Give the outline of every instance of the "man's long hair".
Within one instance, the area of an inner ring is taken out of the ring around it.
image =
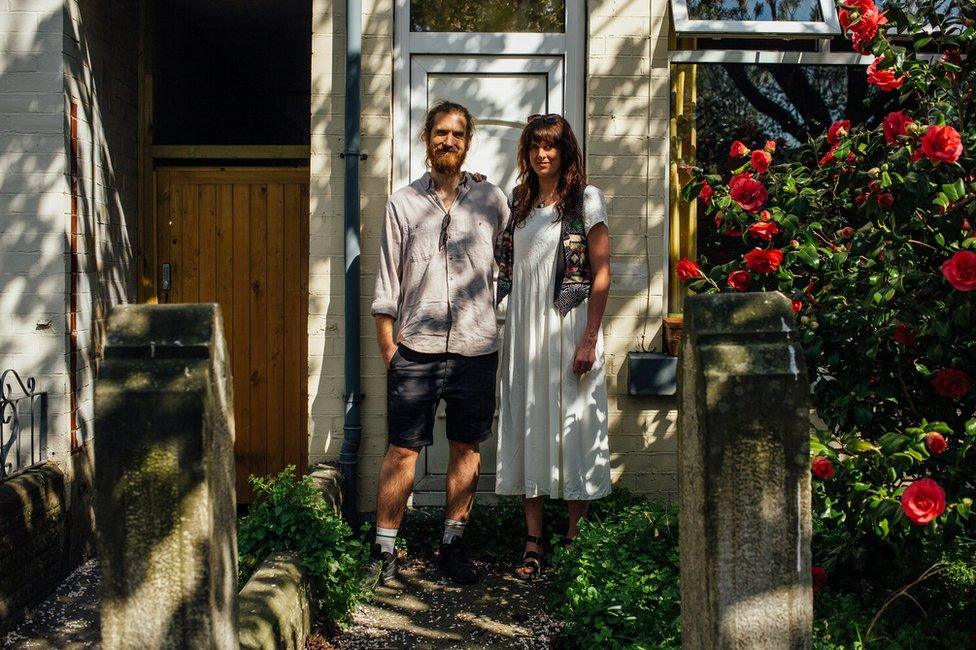
[[[518,145],[517,160],[519,173],[514,198],[513,223],[516,228],[523,225],[539,196],[539,179],[530,162],[530,150],[533,145],[549,147],[556,146],[560,154],[560,178],[557,185],[555,206],[557,211],[557,221],[562,219],[569,198],[583,191],[587,181],[583,156],[577,140],[568,122],[560,116],[552,125],[540,118],[524,126]]]
[[[442,100],[434,104],[427,112],[423,128],[420,135],[421,139],[425,144],[426,156],[425,161],[428,167],[431,165],[430,154],[430,141],[433,129],[438,118],[443,115],[455,112],[464,117],[466,122],[465,139],[465,155],[469,148],[475,129],[475,121],[469,110],[461,104],[447,100]]]

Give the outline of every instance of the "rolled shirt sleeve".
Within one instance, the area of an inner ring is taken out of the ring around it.
[[[397,319],[401,295],[401,267],[403,238],[395,207],[392,202],[387,204],[381,237],[380,252],[374,292],[374,299],[371,306],[371,315],[385,314]]]

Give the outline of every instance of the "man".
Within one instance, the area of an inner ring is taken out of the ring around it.
[[[463,549],[462,536],[473,501],[480,469],[479,444],[490,436],[495,404],[495,377],[498,359],[493,280],[493,251],[495,238],[504,230],[509,214],[506,197],[499,188],[461,171],[475,128],[469,110],[453,102],[441,102],[429,110],[421,137],[426,145],[429,173],[391,195],[386,212],[372,312],[376,320],[378,345],[388,368],[387,397],[389,447],[381,468],[377,501],[376,535],[368,571],[380,584],[396,577],[395,539],[414,480],[415,465],[421,448],[432,444],[435,412],[440,399],[446,402],[446,433],[450,449],[446,485],[446,519],[439,559],[440,568],[458,585],[476,582],[479,575]],[[399,326],[394,339],[394,320]]]

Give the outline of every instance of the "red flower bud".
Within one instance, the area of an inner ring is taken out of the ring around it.
[[[828,580],[826,571],[822,567],[814,566],[811,569],[811,577],[813,594],[816,594],[823,590],[826,586]]]
[[[878,205],[884,208],[888,208],[892,206],[894,202],[894,196],[890,193],[886,192],[884,193],[878,194],[875,198]]]
[[[927,433],[925,437],[925,442],[926,446],[932,455],[940,455],[945,452],[948,446],[947,442],[943,436],[940,433],[932,431]]]
[[[745,144],[738,140],[736,140],[731,144],[729,155],[734,158],[738,158],[745,157],[750,155],[750,150]]]
[[[739,269],[741,270],[732,271],[727,278],[727,284],[729,287],[738,291],[746,291],[751,285],[752,279],[748,271]]]
[[[827,457],[819,456],[812,460],[811,467],[814,474],[819,478],[823,480],[828,480],[834,475],[835,471],[833,464]]]

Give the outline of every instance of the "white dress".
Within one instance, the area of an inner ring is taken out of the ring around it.
[[[557,213],[552,206],[533,210],[522,227],[514,228],[514,261],[500,359],[500,416],[497,447],[496,494],[532,497],[543,495],[570,500],[594,500],[611,491],[604,343],[601,328],[596,345],[596,361],[591,371],[579,377],[571,372],[577,345],[586,330],[588,301],[584,301],[562,318],[553,303],[557,253],[560,249],[561,224],[553,222]],[[587,232],[597,223],[606,223],[606,204],[601,190],[587,185],[584,195],[585,228]]]

